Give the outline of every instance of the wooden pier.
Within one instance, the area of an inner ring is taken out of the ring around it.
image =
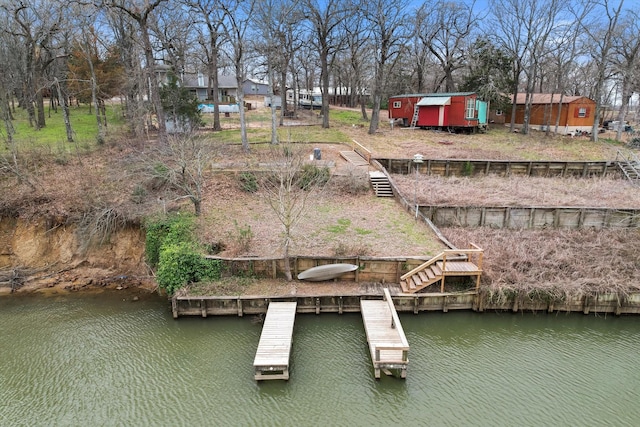
[[[400,377],[405,379],[408,363],[408,356],[409,346],[388,289],[384,288],[384,300],[361,300],[361,311],[375,375],[376,380],[380,378],[382,370],[387,376],[392,374],[391,369],[400,371]]]
[[[289,380],[289,362],[291,349],[293,329],[297,305],[297,302],[271,302],[268,307],[254,361],[255,377],[256,380],[281,379]]]

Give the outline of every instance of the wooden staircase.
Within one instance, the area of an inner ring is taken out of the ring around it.
[[[370,181],[375,193],[379,197],[393,197],[393,191],[391,185],[387,176],[383,172],[377,171],[369,171]]]
[[[636,186],[640,185],[640,160],[635,154],[630,152],[626,154],[620,151],[618,151],[616,158],[618,166],[626,177]]]
[[[415,293],[420,291],[435,283],[440,282],[440,292],[444,292],[445,278],[449,276],[467,276],[476,278],[476,290],[479,288],[482,265],[483,250],[474,244],[470,244],[471,249],[451,250],[445,250],[428,261],[406,273],[401,278],[400,284],[404,293]]]

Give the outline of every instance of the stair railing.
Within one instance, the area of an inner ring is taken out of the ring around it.
[[[484,250],[475,244],[470,242],[471,249],[448,249],[443,251],[429,260],[413,269],[401,276],[401,280],[404,280],[425,269],[439,261],[443,261],[442,271],[442,275],[445,276],[447,257],[458,257],[463,256],[467,261],[472,262],[478,267],[478,270],[482,270],[482,263]],[[472,259],[475,254],[476,260]]]

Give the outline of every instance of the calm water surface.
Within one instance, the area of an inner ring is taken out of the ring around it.
[[[0,426],[243,426],[247,425],[292,426],[480,425],[485,426],[640,426],[640,319],[635,317],[529,314],[424,313],[400,315],[411,347],[408,379],[385,378],[374,380],[360,315],[297,315],[294,331],[291,377],[289,381],[254,382],[252,364],[261,329],[250,317],[184,318],[172,320],[166,300],[152,296],[133,303],[124,293],[52,297],[0,297]]]

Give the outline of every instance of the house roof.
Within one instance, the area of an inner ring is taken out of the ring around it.
[[[251,82],[250,83],[252,84],[268,86],[268,83],[264,81],[257,80],[257,79],[248,78],[243,81],[243,83]]]
[[[559,94],[537,93],[535,94],[531,94],[532,99],[531,100],[531,104],[549,104],[553,101],[555,103],[559,103],[561,95]],[[572,96],[564,95],[561,101],[565,104],[571,103],[581,99],[586,99],[593,102],[593,101],[586,97],[582,96]],[[526,100],[526,93],[518,93],[516,100],[516,104],[525,104]],[[512,95],[509,99],[513,100]]]
[[[218,74],[218,88],[237,88],[237,82],[235,77],[228,75],[224,75]],[[183,86],[187,88],[206,88],[207,84],[202,86],[198,84],[198,74],[185,74],[182,81]],[[205,77],[205,83],[206,81],[206,75]]]
[[[423,97],[420,101],[415,104],[421,106],[436,106],[451,105],[451,96],[430,96],[428,97]]]

